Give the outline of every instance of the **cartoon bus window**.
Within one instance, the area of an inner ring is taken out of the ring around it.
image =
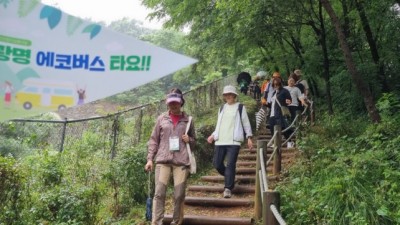
[[[60,110],[75,105],[75,86],[72,82],[55,80],[46,79],[38,78],[28,78],[22,83],[26,86],[16,94],[16,98],[18,102],[22,105],[24,109],[28,110],[34,107],[44,108],[43,107],[56,109]]]
[[[74,94],[72,90],[64,89],[54,89],[54,94],[59,95],[70,96]]]
[[[38,88],[32,87],[28,87],[24,89],[25,92],[36,93],[38,93]]]
[[[44,106],[48,106],[51,105],[51,99],[52,97],[51,92],[51,88],[47,87],[43,87],[42,90],[41,104]]]

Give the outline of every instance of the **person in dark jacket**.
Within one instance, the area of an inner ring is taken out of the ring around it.
[[[272,86],[274,89],[274,91],[271,98],[271,110],[269,122],[271,133],[272,135],[274,132],[274,126],[277,125],[281,125],[282,129],[282,130],[288,126],[288,125],[285,121],[285,119],[282,114],[281,106],[285,106],[287,107],[290,103],[291,105],[292,100],[291,96],[288,90],[284,88],[283,87],[282,79],[280,78],[274,78],[272,82]],[[288,139],[292,132],[293,131],[289,130],[286,132],[282,134]]]

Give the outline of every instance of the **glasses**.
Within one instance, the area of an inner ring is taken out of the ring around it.
[[[182,95],[177,93],[171,93],[167,95],[167,98],[182,98]]]

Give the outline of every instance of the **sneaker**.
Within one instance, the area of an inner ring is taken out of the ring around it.
[[[224,199],[225,198],[231,198],[231,190],[227,189],[226,187],[223,194]]]
[[[287,148],[293,148],[294,147],[294,143],[292,142],[287,142]]]

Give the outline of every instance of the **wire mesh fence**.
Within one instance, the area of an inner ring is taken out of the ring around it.
[[[39,150],[45,148],[56,150],[61,152],[65,150],[73,150],[78,142],[84,139],[89,139],[90,144],[96,147],[97,151],[102,152],[105,157],[114,158],[120,149],[133,147],[149,137],[155,121],[156,117],[168,109],[164,99],[159,101],[117,112],[109,115],[76,120],[43,120],[21,119],[11,121],[12,125],[12,130],[7,126],[9,130],[0,130],[1,134],[5,134],[9,137],[13,137],[17,142],[24,143],[28,143],[31,151]],[[236,84],[235,76],[229,76],[205,85],[200,86],[184,93],[185,103],[183,110],[195,118],[202,115],[211,108],[222,103],[222,97],[221,95],[223,87],[228,84]]]

